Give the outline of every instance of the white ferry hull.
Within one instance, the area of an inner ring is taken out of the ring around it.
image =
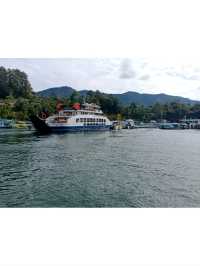
[[[110,125],[91,125],[89,126],[58,126],[50,127],[51,132],[57,133],[72,132],[80,132],[85,131],[83,132],[94,131],[106,131],[110,130]]]

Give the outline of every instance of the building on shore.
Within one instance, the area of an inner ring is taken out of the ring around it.
[[[180,120],[180,123],[184,125],[185,124],[188,128],[193,129],[200,129],[200,119],[189,119],[183,118],[185,119]]]

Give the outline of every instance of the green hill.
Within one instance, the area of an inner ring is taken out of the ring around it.
[[[178,96],[174,96],[165,94],[143,94],[131,91],[128,91],[128,92],[120,94],[111,94],[116,97],[117,97],[122,104],[127,105],[134,102],[136,104],[141,104],[145,106],[149,106],[154,104],[157,103],[163,104],[167,103],[174,102],[185,104],[191,104],[200,103],[199,101],[197,101],[182,97]],[[72,93],[76,91],[76,90],[70,87],[66,86],[61,86],[63,87],[56,87],[43,90],[37,93],[39,95],[43,97],[49,97],[53,96],[58,97],[69,97]],[[82,90],[78,92],[81,94],[79,95],[85,96],[89,90]]]

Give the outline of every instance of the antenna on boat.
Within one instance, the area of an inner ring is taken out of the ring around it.
[[[84,95],[83,100],[83,104],[86,104],[86,95]]]

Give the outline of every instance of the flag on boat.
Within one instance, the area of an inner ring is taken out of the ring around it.
[[[80,107],[80,103],[74,103],[72,107],[74,108],[72,109],[79,110],[80,110],[81,106]]]

